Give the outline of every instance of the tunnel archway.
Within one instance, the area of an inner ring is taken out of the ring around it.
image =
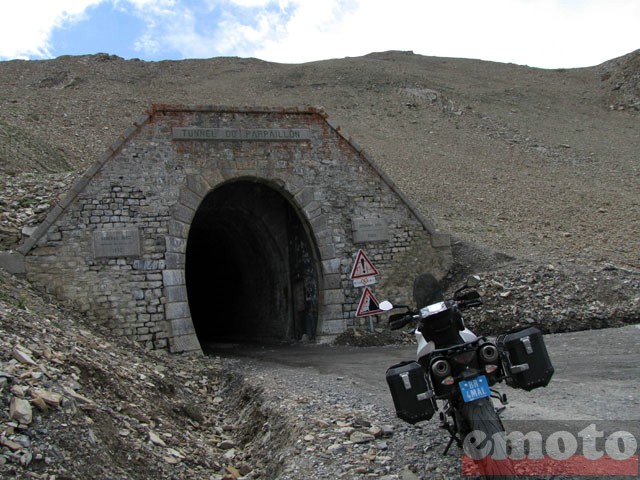
[[[200,344],[205,348],[207,344],[230,342],[280,342],[315,338],[318,319],[318,282],[317,255],[304,221],[290,201],[278,189],[255,179],[241,179],[222,184],[206,195],[197,210],[191,224],[187,243],[185,273],[189,306],[194,327]]]

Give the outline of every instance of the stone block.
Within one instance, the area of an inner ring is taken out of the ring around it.
[[[324,291],[323,300],[326,305],[332,304],[338,304],[342,305],[345,301],[344,289],[327,289]]]
[[[187,353],[189,352],[202,354],[202,350],[196,334],[191,335],[175,336],[169,338],[169,346],[170,352],[175,353]]]
[[[163,270],[162,275],[163,283],[165,287],[173,286],[186,285],[185,271],[181,269],[171,270]]]
[[[186,238],[180,238],[172,236],[165,236],[166,252],[186,254],[186,246],[187,242]]]
[[[185,265],[186,255],[179,253],[166,253],[165,257],[166,259],[166,268],[171,269],[184,269]]]
[[[333,335],[343,333],[346,329],[346,324],[344,319],[337,320],[327,320],[322,323],[322,328],[321,335]]]
[[[451,248],[451,235],[437,232],[432,234],[431,239],[431,245],[435,248]]]
[[[17,252],[0,252],[0,267],[12,274],[17,275],[26,273],[25,256]]]
[[[188,302],[176,302],[172,303],[167,303],[165,306],[165,318],[168,320],[173,320],[177,319],[190,318],[190,312]]]
[[[170,328],[170,335],[174,336],[195,335],[196,333],[191,318],[183,318],[181,319],[174,319],[169,322]]]
[[[171,303],[174,302],[183,302],[187,301],[187,291],[185,286],[170,286],[165,288],[167,302]]]

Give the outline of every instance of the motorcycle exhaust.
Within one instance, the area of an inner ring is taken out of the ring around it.
[[[489,343],[484,343],[479,349],[479,356],[482,362],[486,364],[494,363],[498,360],[499,354],[497,347],[493,344]]]
[[[443,378],[448,376],[451,372],[451,367],[449,363],[444,359],[440,358],[432,362],[431,367],[432,372],[436,377]]]

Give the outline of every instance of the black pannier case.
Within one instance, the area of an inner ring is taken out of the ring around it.
[[[428,387],[424,370],[420,364],[414,361],[409,361],[390,367],[386,373],[386,379],[390,389],[394,404],[397,416],[408,423],[414,424],[424,420],[428,420],[434,415],[435,411],[432,398],[433,396]]]
[[[547,386],[554,372],[541,331],[533,326],[519,330],[499,335],[496,341],[507,377],[506,381],[508,385],[514,388],[519,388],[529,391],[537,388]]]

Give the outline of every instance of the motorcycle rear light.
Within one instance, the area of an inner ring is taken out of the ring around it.
[[[486,365],[485,366],[485,370],[487,374],[490,374],[494,372],[498,369],[498,366],[493,364],[488,364]]]
[[[454,377],[450,376],[448,376],[441,382],[442,384],[447,386],[451,386],[455,384],[455,380]]]
[[[475,356],[475,351],[471,350],[473,351],[470,351],[464,352],[454,356],[453,358],[455,362],[461,365],[467,365],[472,362]]]
[[[436,376],[441,378],[446,377],[450,374],[451,370],[450,364],[445,360],[441,358],[434,361],[431,366],[432,373]]]

